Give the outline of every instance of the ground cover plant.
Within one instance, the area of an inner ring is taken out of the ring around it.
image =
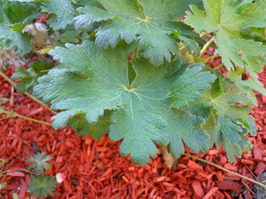
[[[35,96],[50,104],[52,109],[61,111],[52,117],[54,129],[64,128],[67,124],[84,137],[88,134],[98,141],[106,134],[113,141],[121,140],[120,151],[123,156],[130,155],[131,160],[141,165],[147,164],[151,157],[155,157],[158,146],[167,146],[170,153],[176,158],[184,153],[184,144],[197,153],[207,151],[214,145],[218,148],[221,144],[226,151],[229,161],[233,162],[235,157],[241,157],[244,150],[250,150],[251,146],[247,134],[256,135],[256,129],[253,117],[249,115],[252,105],[256,105],[256,97],[252,90],[266,94],[263,84],[257,80],[257,73],[261,72],[265,61],[264,29],[265,25],[265,1],[217,1],[207,0],[165,1],[161,0],[151,1],[100,0],[96,1],[1,1],[0,36],[1,47],[16,47],[18,51],[25,53],[37,50],[31,47],[31,36],[23,32],[26,25],[35,21],[42,13],[47,17],[50,34],[56,35],[56,46],[49,46],[40,52],[46,52],[57,61],[57,66],[51,69],[51,64],[41,63],[33,65],[28,69],[18,68],[12,79],[21,79],[17,89],[21,92],[32,91]],[[209,60],[201,57],[209,46],[216,48],[217,55],[222,57],[222,64],[214,69],[205,64]],[[221,72],[220,67],[227,69],[226,77]],[[243,78],[247,73],[249,78]]]

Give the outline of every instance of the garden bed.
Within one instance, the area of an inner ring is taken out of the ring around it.
[[[122,157],[119,153],[119,142],[113,143],[106,137],[99,141],[94,141],[90,137],[82,138],[69,128],[60,129],[56,131],[48,125],[40,124],[20,118],[14,117],[0,121],[0,157],[6,161],[5,169],[27,169],[25,159],[38,152],[44,152],[51,156],[51,168],[45,173],[53,175],[61,172],[67,177],[64,181],[58,184],[54,195],[47,198],[94,199],[98,198],[107,199],[142,199],[150,198],[154,199],[179,198],[214,198],[243,198],[248,199],[256,196],[257,191],[251,183],[236,176],[186,156],[181,157],[177,162],[175,171],[169,169],[164,165],[160,156],[152,159],[148,165],[142,167],[130,162],[129,157]],[[187,148],[186,152],[207,160],[255,180],[259,181],[266,170],[266,101],[266,97],[257,94],[258,106],[253,108],[252,114],[255,118],[258,129],[256,137],[249,137],[254,146],[251,153],[245,152],[242,157],[232,164],[228,162],[225,152],[221,149],[212,149],[207,153],[197,155]],[[25,116],[48,122],[53,114],[48,110],[23,94],[18,94],[13,86],[0,77],[1,92],[0,97],[8,98],[9,102],[5,106],[6,110],[13,111]],[[13,172],[0,177],[0,183],[6,183],[5,187],[1,189],[0,193],[4,199],[12,198],[12,193],[17,193],[20,199],[31,196],[26,190],[30,178],[29,174],[22,172]],[[260,74],[260,79],[266,86],[266,70]],[[15,70],[14,66],[4,72],[9,78]]]

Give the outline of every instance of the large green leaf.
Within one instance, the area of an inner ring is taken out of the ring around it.
[[[138,0],[127,1],[125,0],[99,0],[99,1],[104,9],[88,6],[79,9],[77,10],[83,14],[76,17],[75,25],[77,29],[82,29],[91,28],[94,22],[107,21],[101,25],[96,34],[96,45],[107,49],[110,45],[113,49],[121,39],[127,41],[125,42],[130,43],[134,40],[138,40],[141,45],[145,46],[144,55],[147,58],[153,63],[157,65],[163,64],[164,60],[170,61],[173,53],[175,55],[178,51],[178,47],[176,44],[176,40],[170,36],[172,30],[176,28],[171,22],[179,17],[184,16],[186,10],[188,10],[188,5],[191,3],[195,3],[199,4],[200,0],[187,0],[183,1],[167,0],[169,1],[161,0]]]
[[[58,47],[51,51],[51,55],[56,59],[61,61],[66,67],[53,69],[50,72],[39,79],[40,84],[35,87],[35,94],[39,97],[43,98],[46,103],[51,103],[53,109],[65,110],[53,117],[54,121],[53,125],[56,129],[65,126],[70,118],[74,118],[76,114],[83,113],[88,123],[92,123],[97,122],[99,118],[104,114],[105,110],[114,110],[111,119],[114,123],[110,127],[109,137],[116,141],[122,139],[121,150],[122,155],[130,155],[132,160],[142,165],[148,162],[150,157],[155,157],[157,148],[155,144],[164,145],[172,143],[170,148],[176,157],[183,152],[183,145],[181,139],[191,148],[196,151],[205,150],[208,145],[208,136],[205,131],[197,129],[198,126],[204,123],[204,120],[183,111],[169,108],[170,104],[168,98],[168,94],[173,82],[185,75],[188,71],[178,75],[172,74],[170,78],[166,78],[168,69],[168,64],[160,67],[155,67],[147,61],[143,59],[132,61],[132,67],[136,74],[135,78],[129,81],[127,54],[123,50],[118,47],[114,50],[102,50],[96,47],[94,43],[86,40],[82,45],[72,45],[66,44],[67,48]],[[207,78],[212,75],[204,73]],[[206,140],[206,142],[198,142],[198,140]],[[181,97],[184,90],[180,89]],[[179,146],[174,144],[179,142]],[[188,138],[188,135],[193,136]]]
[[[215,33],[215,42],[222,57],[223,62],[228,69],[234,69],[235,65],[243,68],[243,65],[247,72],[253,76],[257,72],[261,72],[265,59],[261,55],[266,53],[266,47],[260,42],[256,42],[253,40],[247,40],[241,37],[241,30],[248,27],[265,27],[266,23],[265,11],[266,5],[266,1],[260,0],[254,2],[250,1],[245,1],[244,3],[240,1],[233,3],[233,1],[215,0],[203,0],[204,4],[205,10],[201,10],[195,6],[192,6],[192,12],[189,12],[185,22],[192,24],[197,32],[206,31]]]

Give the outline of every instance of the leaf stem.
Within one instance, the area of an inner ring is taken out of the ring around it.
[[[13,86],[16,87],[16,84],[2,72],[0,70],[0,75]]]
[[[207,49],[214,40],[215,38],[215,36],[213,36],[203,47],[200,52],[200,57],[205,53]]]
[[[217,66],[213,68],[213,70],[217,70],[223,66],[225,65],[222,63]]]
[[[5,120],[7,118],[14,117],[18,117],[31,121],[38,123],[43,124],[50,126],[53,124],[39,120],[24,116],[14,112],[7,111],[3,109],[0,109],[0,114],[4,113],[9,115],[6,117],[5,116]]]
[[[201,158],[199,158],[187,153],[183,153],[183,155],[184,155],[197,160],[208,164],[220,169],[224,171],[235,175],[239,177],[249,181],[262,187],[265,189],[266,189],[266,185],[265,185],[262,183],[256,181],[252,179],[237,173],[224,168],[224,167],[221,166],[206,160]]]
[[[210,56],[206,58],[204,58],[205,64],[208,60],[212,59],[214,59],[221,56],[219,55],[213,55],[211,56]]]
[[[51,109],[50,108],[50,107],[45,104],[41,101],[29,93],[28,92],[24,92],[24,94],[30,98],[44,107],[54,114],[57,114],[57,112],[56,112]],[[16,87],[17,85],[9,78],[2,72],[0,70],[0,76],[1,76],[13,86]]]
[[[201,32],[199,36],[202,38],[206,37],[209,33],[205,31],[204,31],[202,32]]]

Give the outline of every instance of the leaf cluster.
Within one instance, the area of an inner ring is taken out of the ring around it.
[[[28,186],[28,191],[29,189],[30,193],[37,197],[42,197],[40,198],[46,197],[50,195],[52,195],[55,190],[56,186],[56,182],[55,177],[47,174],[43,174],[46,170],[50,168],[50,163],[48,162],[51,158],[50,156],[45,153],[38,153],[33,156],[29,158],[26,159],[26,161],[32,163],[28,166],[35,174],[36,175],[32,175]]]
[[[261,71],[265,60],[265,48],[262,29],[265,25],[265,1],[211,0],[131,0],[94,0],[90,1],[80,0],[51,0],[47,1],[28,1],[9,3],[13,9],[17,3],[22,11],[30,5],[35,5],[42,13],[49,13],[48,25],[52,31],[62,33],[57,38],[62,43],[48,53],[59,63],[45,75],[39,73],[33,74],[31,69],[19,69],[12,78],[24,80],[23,89],[30,89],[34,85],[34,94],[48,103],[52,104],[52,108],[62,111],[53,117],[53,126],[56,130],[68,124],[83,136],[89,135],[98,140],[107,132],[110,139],[114,141],[123,140],[120,146],[122,155],[129,155],[132,161],[144,166],[156,154],[157,146],[167,146],[174,157],[179,157],[184,151],[184,143],[196,153],[206,151],[214,145],[224,147],[231,162],[236,157],[240,157],[244,149],[249,148],[248,132],[255,136],[256,129],[253,118],[249,116],[251,104],[257,104],[252,89],[265,94],[262,83],[258,81],[256,74]],[[214,37],[215,47],[222,58],[222,62],[229,71],[227,77],[204,65],[198,57],[206,46],[206,40],[201,36],[211,33]],[[13,31],[25,23],[6,17],[10,14],[3,6],[0,23],[4,29]],[[12,45],[26,51],[21,44],[11,39],[0,39],[0,44],[6,45],[13,41]],[[241,80],[243,72],[252,76],[249,80]]]

